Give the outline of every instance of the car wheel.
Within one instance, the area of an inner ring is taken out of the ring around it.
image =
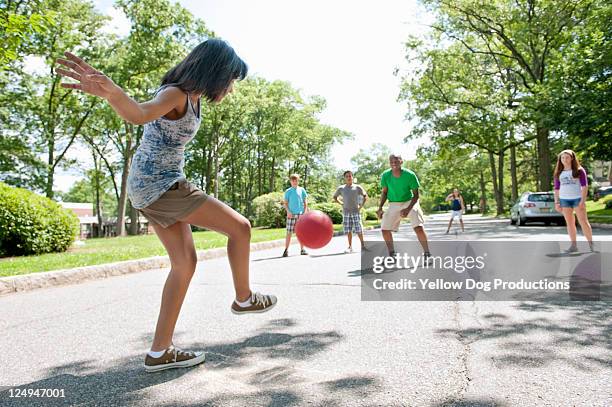
[[[511,225],[515,225],[516,224],[516,220],[515,219],[511,217],[510,219],[510,223]]]
[[[517,224],[518,226],[522,226],[526,225],[526,218],[519,216],[517,220]]]

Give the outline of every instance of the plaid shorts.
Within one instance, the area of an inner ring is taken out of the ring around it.
[[[286,229],[288,233],[293,233],[295,230],[295,226],[301,214],[294,214],[294,215],[286,220]]]
[[[360,213],[343,213],[343,229],[344,233],[354,232],[357,233],[362,233],[363,230],[362,225]]]

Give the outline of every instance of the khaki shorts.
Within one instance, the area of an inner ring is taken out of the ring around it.
[[[176,183],[149,206],[139,210],[142,214],[151,223],[157,224],[165,228],[169,227],[184,218],[200,206],[208,197],[208,195],[187,181],[183,180]]]
[[[382,230],[389,230],[397,232],[401,221],[401,211],[409,206],[410,201],[405,202],[390,202],[388,207],[383,215],[381,226]],[[413,228],[421,226],[424,224],[424,216],[418,201],[410,211],[408,215],[411,225]]]

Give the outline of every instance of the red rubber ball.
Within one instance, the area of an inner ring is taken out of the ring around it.
[[[318,210],[312,210],[300,216],[295,226],[295,232],[300,243],[308,248],[317,249],[323,247],[329,243],[333,236],[333,225],[332,221],[328,215]]]

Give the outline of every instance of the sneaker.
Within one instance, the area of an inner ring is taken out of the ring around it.
[[[308,255],[307,251],[305,249],[301,249],[301,250],[300,254],[303,255]]]
[[[288,250],[285,250],[282,255],[282,257],[288,257]]]
[[[354,248],[350,247],[345,250],[344,251],[345,254],[348,254],[353,253],[353,249]]]
[[[594,252],[595,251],[594,247],[594,243],[593,242],[589,242],[589,246],[590,252]]]
[[[433,261],[433,257],[432,259],[431,254],[430,252],[427,252],[423,253],[424,264],[428,265],[432,263]]]
[[[573,253],[578,252],[578,249],[576,245],[571,245],[571,246],[563,252],[568,253]]]
[[[242,307],[234,301],[231,306],[231,312],[235,314],[257,313],[261,313],[266,312],[273,308],[277,302],[277,297],[273,295],[264,295],[260,293],[256,292],[251,294],[251,305],[244,307]]]
[[[164,354],[158,358],[155,358],[147,354],[145,358],[144,367],[146,372],[154,372],[169,369],[195,366],[205,361],[205,356],[204,352],[188,352],[178,349],[173,346],[166,349]]]

